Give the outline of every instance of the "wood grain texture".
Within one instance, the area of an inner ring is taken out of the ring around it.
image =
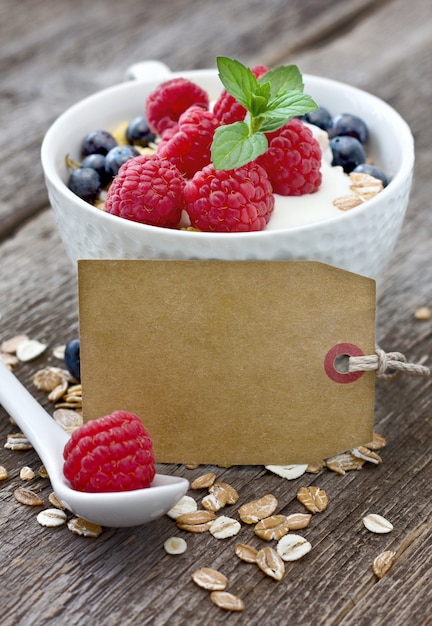
[[[379,2],[298,0],[288,3],[281,0],[205,3],[194,0],[150,4],[132,0],[120,3],[38,0],[19,3],[6,0],[0,6],[0,108],[3,142],[9,149],[0,153],[0,341],[23,332],[50,345],[48,352],[36,362],[18,366],[17,375],[52,413],[53,407],[31,382],[32,373],[46,363],[58,365],[50,350],[78,334],[77,282],[73,267],[66,257],[48,203],[39,161],[40,140],[50,123],[70,104],[100,88],[122,80],[127,65],[146,58],[159,58],[174,69],[212,66],[217,53],[231,55],[249,63],[296,62],[304,72],[320,74],[353,83],[389,101],[408,120],[416,140],[415,178],[407,217],[391,262],[378,284],[377,339],[384,350],[401,350],[412,362],[430,358],[432,347],[432,321],[415,321],[414,311],[421,306],[432,306],[432,268],[430,248],[432,180],[430,176],[432,129],[429,122],[432,91],[430,31],[432,16],[429,0],[418,0],[414,8],[401,0]],[[233,553],[236,541],[261,546],[251,527],[244,526],[239,536],[226,540],[180,532],[168,517],[143,527],[106,531],[97,539],[79,538],[66,529],[45,529],[36,524],[36,511],[14,501],[21,466],[40,467],[34,451],[10,451],[3,448],[7,433],[17,432],[0,407],[0,462],[11,474],[0,486],[0,568],[2,625],[37,626],[44,624],[152,625],[283,624],[324,626],[419,625],[429,624],[432,589],[430,578],[432,507],[431,427],[432,405],[432,380],[402,377],[392,382],[376,382],[375,429],[387,438],[387,446],[380,452],[384,463],[340,476],[327,470],[288,482],[259,467],[216,468],[217,477],[235,486],[241,497],[223,512],[234,517],[241,504],[270,492],[279,499],[278,513],[303,511],[295,496],[299,486],[314,484],[326,490],[330,505],[302,533],[314,548],[303,560],[288,564],[285,579],[277,584],[253,565],[241,562]],[[229,577],[229,590],[245,600],[245,613],[229,614],[211,604],[208,593],[194,585],[190,574],[200,566],[216,567]],[[360,519],[367,513],[379,513],[393,522],[394,530],[388,535],[374,535],[364,528]],[[396,550],[396,562],[384,579],[376,579],[371,568],[373,558],[386,549]],[[162,542],[171,535],[182,535],[189,543],[185,554],[175,557],[165,554]],[[189,470],[181,466],[163,466],[163,471],[193,479],[210,468]],[[32,484],[46,500],[50,490],[48,479],[36,478]],[[193,495],[200,501],[204,491]]]

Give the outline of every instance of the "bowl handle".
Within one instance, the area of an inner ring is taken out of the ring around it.
[[[147,60],[149,61],[144,61],[133,64],[126,70],[125,76],[125,80],[150,79],[161,79],[168,78],[172,73],[169,67],[160,61],[154,60]]]

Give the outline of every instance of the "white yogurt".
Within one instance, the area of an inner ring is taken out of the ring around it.
[[[298,196],[282,196],[275,193],[275,208],[265,230],[272,230],[285,229],[315,222],[340,215],[342,211],[333,205],[333,199],[350,193],[350,179],[340,166],[333,167],[323,158],[321,169],[322,175],[322,182],[319,189],[315,193]]]

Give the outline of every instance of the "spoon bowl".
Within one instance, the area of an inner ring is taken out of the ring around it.
[[[163,516],[185,494],[189,486],[189,482],[181,477],[157,474],[149,488],[122,492],[96,493],[82,492],[72,489],[63,474],[63,450],[69,436],[62,428],[36,400],[5,365],[0,360],[0,403],[16,423],[33,446],[46,468],[54,491],[64,506],[76,515],[104,527],[129,527],[143,524]]]

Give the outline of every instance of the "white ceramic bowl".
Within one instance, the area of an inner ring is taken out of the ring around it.
[[[304,75],[305,91],[334,114],[348,112],[362,117],[370,129],[368,153],[391,179],[390,184],[373,199],[336,217],[305,225],[285,229],[246,233],[206,233],[166,229],[140,224],[97,210],[73,194],[66,186],[67,173],[64,156],[68,153],[79,160],[81,140],[88,131],[102,128],[109,129],[144,112],[145,97],[163,80],[180,75],[190,78],[208,91],[211,99],[218,97],[221,86],[216,70],[200,70],[172,73],[162,63],[145,62],[131,67],[126,77],[134,79],[101,91],[77,103],[61,115],[48,130],[42,145],[41,158],[49,196],[60,234],[69,257],[74,262],[79,259],[131,259],[148,258],[153,259],[288,260],[316,260],[373,278],[378,278],[391,255],[402,225],[408,202],[414,163],[413,139],[409,127],[396,111],[377,97],[351,86],[317,76]]]

